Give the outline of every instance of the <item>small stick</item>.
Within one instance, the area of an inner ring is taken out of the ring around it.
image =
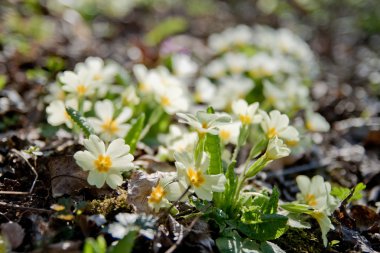
[[[12,204],[8,204],[4,202],[0,202],[0,207],[14,208],[22,210],[27,210],[39,212],[43,212],[50,213],[54,211],[52,211],[47,209],[43,209],[30,207],[21,206]]]
[[[13,152],[23,159],[28,165],[34,174],[35,176],[34,180],[29,191],[28,192],[14,191],[0,191],[0,194],[20,195],[27,195],[31,194],[34,189],[36,183],[38,178],[38,174],[34,167],[31,164],[28,160],[29,159],[25,158],[21,152],[15,149],[11,149],[12,153]]]
[[[190,232],[192,228],[196,223],[199,220],[200,216],[197,216],[186,229],[187,231],[168,249],[165,253],[170,253],[174,252],[181,243],[187,236]]]

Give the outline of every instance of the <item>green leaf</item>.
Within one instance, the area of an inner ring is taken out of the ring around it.
[[[126,143],[130,146],[130,153],[133,154],[136,148],[136,146],[138,142],[142,131],[144,126],[145,114],[141,114],[135,121],[132,125],[130,130],[128,132],[124,139]]]
[[[268,141],[269,140],[261,135],[260,134],[259,141],[256,141],[255,145],[251,148],[248,159],[254,159],[266,148]]]
[[[159,22],[158,22],[156,26],[150,31],[147,33],[144,39],[146,43],[150,46],[154,46],[158,44],[163,40],[168,37],[175,34],[182,32],[186,30],[188,26],[188,24],[185,18],[181,17],[169,17]]]
[[[286,210],[290,212],[298,213],[302,213],[309,214],[313,212],[314,210],[313,208],[308,205],[295,203],[285,203],[287,204],[282,204],[281,207]]]
[[[207,109],[207,113],[212,114],[216,113],[215,112],[214,108],[211,106],[210,105]]]
[[[223,173],[222,162],[221,148],[220,143],[220,139],[218,135],[214,135],[207,133],[206,137],[205,146],[205,150],[208,154],[210,158],[210,164],[208,170],[208,174],[218,174]]]
[[[105,240],[103,236],[99,235],[96,240],[93,238],[86,238],[85,243],[83,249],[83,253],[105,253],[107,249],[107,245]]]
[[[342,201],[346,199],[351,193],[352,191],[352,196],[346,201],[349,203],[353,201],[361,199],[363,196],[362,197],[362,192],[366,187],[366,185],[362,183],[358,183],[351,191],[349,188],[337,186],[332,188],[330,195],[337,197],[337,198]]]
[[[254,253],[261,253],[259,249],[260,247],[257,243],[249,239],[242,239],[236,231],[233,231],[226,235],[217,239],[216,240],[216,244],[218,248],[221,253],[249,253],[247,252]]]
[[[278,189],[276,185],[273,189],[272,194],[269,199],[266,205],[264,211],[263,209],[263,213],[268,214],[273,214],[277,213],[277,209],[278,205],[279,197],[280,194]]]
[[[128,253],[132,252],[133,247],[135,242],[135,240],[138,234],[138,231],[136,230],[130,230],[127,235],[116,244],[109,252],[110,253]]]
[[[6,75],[0,74],[0,90],[2,90],[5,86],[7,82],[7,77]]]
[[[235,224],[238,230],[244,234],[249,238],[261,241],[273,240],[278,238],[286,232],[287,228],[287,222],[288,218],[285,216],[277,214],[265,214],[262,215],[254,221],[254,224],[247,224],[239,222],[240,223]]]
[[[93,129],[83,116],[77,111],[74,109],[70,107],[67,107],[66,110],[72,121],[77,125],[78,125],[87,138],[92,134],[94,134],[94,130]]]

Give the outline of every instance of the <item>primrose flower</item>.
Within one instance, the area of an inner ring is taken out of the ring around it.
[[[297,130],[293,127],[289,125],[289,119],[286,114],[282,114],[277,110],[273,110],[268,114],[264,111],[260,111],[261,116],[262,114],[263,119],[261,123],[261,126],[264,132],[269,139],[273,138],[274,136],[278,136],[279,138],[284,139],[287,145],[295,145],[299,140],[299,134]]]
[[[296,178],[297,184],[301,192],[297,195],[297,199],[302,202],[318,210],[325,210],[330,215],[335,208],[337,203],[333,196],[330,195],[331,190],[331,186],[329,182],[324,182],[323,177],[318,175],[315,176],[310,180],[307,176],[301,175]]]
[[[137,96],[135,87],[133,86],[129,86],[121,93],[121,97],[123,105],[129,105],[133,106],[139,104],[140,102],[140,98]]]
[[[211,133],[209,134],[217,135],[218,133],[218,127],[219,127],[226,124],[231,122],[231,117],[227,114],[210,114],[206,112],[200,111],[199,111],[194,115],[187,113],[177,113],[177,115],[180,119],[179,120],[180,123],[184,123],[189,125],[193,127],[200,134]]]
[[[177,201],[186,190],[186,186],[179,182],[175,181],[176,177],[177,176],[175,172],[166,173],[165,177],[159,179],[159,181],[157,185],[153,187],[151,193],[148,197],[148,205],[157,213],[161,208],[165,208],[170,207],[170,201]]]
[[[179,87],[167,87],[156,85],[154,89],[155,97],[156,101],[160,104],[167,113],[171,115],[181,111],[187,111],[189,106],[189,102],[187,98],[184,95],[183,89]]]
[[[92,125],[96,133],[99,133],[102,139],[109,141],[115,137],[124,137],[128,131],[131,125],[125,123],[132,115],[132,110],[126,106],[115,119],[114,114],[114,107],[113,103],[109,100],[105,100],[103,101],[99,101],[95,103],[95,113],[98,118],[92,117],[88,118],[88,122]]]
[[[330,183],[324,181],[322,177],[318,175],[315,176],[310,180],[307,176],[301,175],[296,177],[296,181],[301,193],[297,194],[297,198],[301,203],[305,203],[315,209],[310,215],[316,219],[321,229],[322,234],[322,238],[325,246],[327,246],[327,238],[326,236],[329,230],[334,228],[328,216],[331,215],[334,210],[338,205],[338,201],[334,197],[330,195],[331,189]]]
[[[195,83],[195,90],[194,97],[196,101],[197,102],[204,103],[208,103],[212,101],[212,100],[215,96],[216,90],[216,86],[208,79],[204,77],[200,77],[202,78],[197,79]]]
[[[94,83],[91,79],[90,74],[86,71],[82,70],[77,73],[76,73],[72,71],[65,71],[60,75],[59,79],[63,84],[62,89],[67,92],[72,93],[79,97],[82,97],[90,95],[94,93],[94,89],[95,89]]]
[[[257,113],[258,112],[259,104],[260,103],[256,102],[250,105],[244,100],[243,99],[239,99],[239,100],[233,102],[232,105],[232,110],[235,115],[238,115],[240,122],[244,125],[249,125],[255,123],[260,123],[262,116]]]
[[[203,69],[204,74],[209,77],[212,78],[218,79],[226,75],[227,67],[224,61],[219,59],[217,59],[212,61]]]
[[[107,93],[110,84],[112,84],[118,70],[116,64],[109,64],[105,65],[104,61],[98,57],[88,57],[84,63],[80,63],[76,64],[75,69],[76,73],[83,72],[88,72],[89,78],[94,84],[98,90],[98,95],[103,96]]]
[[[227,77],[220,79],[220,84],[216,93],[212,101],[211,100],[211,105],[217,110],[221,110],[230,109],[233,102],[238,99],[243,98],[254,88],[254,84],[252,80],[241,75],[237,76]]]
[[[189,55],[183,54],[177,54],[172,57],[172,61],[173,71],[175,75],[181,78],[188,78],[194,76],[198,70],[198,66],[197,63],[193,61]]]
[[[231,143],[236,145],[237,144],[240,131],[241,123],[239,122],[234,122],[232,123],[220,126],[219,127],[219,136],[223,143]]]
[[[323,116],[318,113],[313,112],[311,111],[307,111],[306,114],[306,127],[309,131],[316,132],[328,132],[330,128],[330,126],[329,124]]]
[[[161,160],[174,160],[174,153],[177,152],[181,153],[184,152],[191,152],[194,150],[198,137],[197,133],[192,132],[188,132],[185,128],[182,128],[177,125],[170,125],[168,134],[159,134],[158,139],[164,146],[159,147],[157,156]]]
[[[251,77],[256,78],[262,78],[272,76],[277,73],[280,69],[280,65],[277,59],[265,53],[259,53],[249,59],[247,68],[249,73]]]
[[[67,113],[66,111],[66,107],[70,107],[76,110],[78,110],[78,100],[74,98],[71,99],[66,101],[56,100],[52,102],[47,106],[46,111],[48,115],[47,120],[50,125],[54,126],[58,126],[64,124],[66,124],[67,127],[72,128],[72,122],[70,117]],[[83,104],[83,112],[88,112],[91,108],[91,102],[90,102],[86,100]]]
[[[205,153],[203,157],[204,158],[199,167],[196,168],[194,158],[188,153],[175,153],[174,155],[176,160],[175,164],[177,169],[178,181],[182,183],[187,186],[191,187],[189,191],[194,192],[199,198],[204,200],[211,201],[213,196],[213,192],[223,192],[225,189],[226,178],[225,178],[224,174],[210,175],[207,174],[207,170],[209,166],[209,158]]]
[[[228,69],[231,74],[240,74],[244,72],[245,72],[247,65],[248,61],[247,56],[241,53],[233,53],[229,52],[231,53],[226,53],[224,56],[224,60]]]
[[[283,142],[283,141],[276,136],[275,137],[270,139],[266,150],[265,156],[270,160],[274,160],[279,159],[285,157],[289,155],[291,151],[290,150]]]
[[[100,188],[106,183],[112,188],[114,189],[122,184],[123,182],[122,172],[127,171],[134,168],[133,161],[134,157],[129,153],[130,147],[126,145],[123,139],[117,139],[111,142],[107,148],[102,140],[101,140],[95,135],[91,135],[88,139],[84,140],[84,145],[87,150],[83,151],[79,151],[74,154],[75,161],[82,169],[89,172],[87,180],[90,185],[94,185],[98,188]]]

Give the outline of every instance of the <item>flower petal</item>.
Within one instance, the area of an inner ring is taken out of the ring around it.
[[[87,180],[90,185],[94,185],[98,188],[101,188],[104,184],[106,180],[108,174],[106,173],[100,173],[96,171],[90,171],[88,176]]]

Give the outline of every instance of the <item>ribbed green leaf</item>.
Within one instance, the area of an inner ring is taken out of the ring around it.
[[[92,127],[80,113],[74,109],[70,107],[67,107],[66,110],[71,119],[75,124],[79,126],[79,127],[83,132],[87,138],[92,134],[94,134],[94,131]]]
[[[132,153],[133,154],[136,148],[136,146],[140,138],[140,136],[144,126],[145,114],[141,114],[135,121],[128,133],[124,138],[127,145],[128,144],[130,147],[130,153]]]
[[[208,154],[210,158],[210,164],[208,169],[208,173],[211,174],[218,174],[223,173],[222,164],[221,152],[220,139],[218,135],[213,135],[208,133],[206,136],[205,149]]]

